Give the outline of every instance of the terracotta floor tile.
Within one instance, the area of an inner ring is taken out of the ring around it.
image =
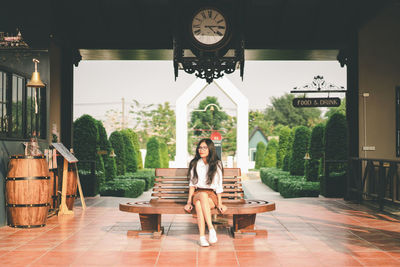
[[[180,251],[176,252],[168,251],[161,251],[157,262],[157,266],[164,266],[162,265],[168,266],[166,265],[173,266],[179,266],[181,265],[192,266],[196,265],[196,262],[197,252],[187,251]]]
[[[12,251],[0,257],[0,266],[11,266],[24,264],[27,265],[33,262],[40,257],[46,253],[47,252],[41,251]]]

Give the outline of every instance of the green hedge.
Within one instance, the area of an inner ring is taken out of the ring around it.
[[[321,182],[320,186],[321,194],[326,197],[335,197],[339,198],[344,197],[346,188],[346,179],[347,179],[345,170],[342,172],[333,172],[329,173],[329,176],[327,180],[324,176],[321,176]]]
[[[143,193],[145,186],[145,180],[127,178],[127,176],[116,176],[115,180],[106,182],[101,188],[101,196],[112,196],[123,197],[134,198],[139,197]]]
[[[255,164],[255,169],[259,169],[264,166],[265,160],[264,162],[264,157],[266,149],[266,147],[264,143],[260,141],[257,145],[256,149]]]
[[[146,191],[150,189],[154,186],[155,178],[155,170],[153,169],[145,169],[141,170],[138,170],[137,172],[130,174],[134,179],[140,179],[144,181],[145,181],[145,186],[144,191]]]
[[[289,167],[291,175],[304,175],[304,168],[305,162],[304,158],[305,154],[308,150],[309,140],[311,132],[309,128],[304,126],[300,126],[296,128],[295,129],[294,140],[293,142],[290,161],[290,167]]]
[[[84,196],[85,196],[89,197],[98,195],[99,193],[100,178],[103,174],[96,172],[96,175],[92,175],[90,171],[83,170],[79,170],[79,177],[81,184],[82,189]]]
[[[274,190],[280,192],[281,195],[286,198],[295,197],[318,197],[320,189],[319,182],[307,182],[303,176],[294,176],[289,174],[291,173],[275,168],[260,168],[260,175],[262,182]]]
[[[148,142],[147,145],[147,151],[145,159],[145,168],[160,168],[161,166],[160,153],[160,147],[158,139],[155,137],[151,137]]]
[[[319,196],[320,188],[320,183],[318,182],[312,182],[306,181],[303,177],[303,179],[296,180],[288,179],[283,179],[279,180],[279,182],[278,186],[280,194],[285,198],[306,197],[317,197]]]

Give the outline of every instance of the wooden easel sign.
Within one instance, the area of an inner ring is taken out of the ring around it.
[[[73,214],[73,211],[68,209],[66,202],[67,181],[68,179],[68,165],[69,163],[73,163],[77,164],[78,160],[62,143],[52,143],[52,145],[60,154],[64,159],[63,168],[62,183],[61,202],[58,214],[60,217],[60,215],[69,214]],[[82,208],[86,210],[86,206],[83,194],[79,177],[78,170],[76,169],[77,174],[77,178],[78,190],[80,195],[80,199],[82,204]]]

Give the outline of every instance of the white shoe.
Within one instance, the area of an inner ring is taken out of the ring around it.
[[[201,236],[199,240],[199,242],[200,246],[204,247],[208,247],[210,245],[206,239],[205,236]]]
[[[215,229],[211,229],[210,231],[209,229],[209,242],[212,244],[216,243],[218,241]]]

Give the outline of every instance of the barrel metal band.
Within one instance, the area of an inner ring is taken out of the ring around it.
[[[43,155],[32,156],[18,155],[14,155],[10,156],[10,159],[42,159],[47,158]]]
[[[34,204],[11,204],[7,203],[6,206],[7,207],[45,207],[50,206],[50,203]]]
[[[6,177],[6,181],[10,181],[25,180],[50,180],[50,176],[37,176],[35,177]]]
[[[15,225],[9,224],[8,226],[15,228],[38,228],[43,227],[47,224],[33,225]]]

